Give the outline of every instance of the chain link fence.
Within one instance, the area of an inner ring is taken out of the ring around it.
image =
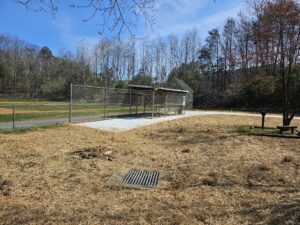
[[[30,103],[18,104],[0,104],[0,129],[11,128],[13,129],[21,127],[42,126],[61,124],[68,122],[73,123],[103,120],[109,118],[131,116],[152,118],[156,116],[175,114],[180,114],[184,113],[186,101],[186,93],[175,93],[168,89],[136,89],[130,88],[126,89],[75,85],[71,84],[70,93],[70,98],[69,102],[42,104],[34,104]]]
[[[99,87],[76,85],[72,85],[71,89],[70,112],[70,122],[94,121],[113,117],[130,116],[134,115],[136,116],[151,117],[172,114],[180,114],[184,113],[186,96],[186,93],[174,93],[170,90],[152,89],[154,90],[128,88],[128,89]],[[80,110],[85,110],[85,117],[80,114]]]
[[[38,104],[34,103],[18,104],[0,104],[0,129],[11,129],[31,127],[38,126],[45,126],[61,124],[65,123],[69,121],[69,104],[65,102],[65,103]]]
[[[71,89],[70,112],[70,122],[76,122],[89,121],[102,120],[110,117],[114,117],[143,114],[146,113],[145,100],[145,96],[141,94],[134,91],[130,91],[126,89],[99,87],[76,85],[72,85]],[[84,111],[84,115],[82,115],[82,111]]]

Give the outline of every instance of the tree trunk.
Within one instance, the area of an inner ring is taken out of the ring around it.
[[[281,23],[279,36],[280,40],[280,51],[281,55],[280,62],[281,78],[282,86],[282,104],[283,122],[283,126],[288,126],[290,125],[289,114],[288,108],[289,108],[287,83],[285,69],[285,58],[284,39],[284,35],[283,33],[284,25],[282,21]]]

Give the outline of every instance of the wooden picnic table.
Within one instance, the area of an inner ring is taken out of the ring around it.
[[[297,126],[277,126],[278,127],[276,128],[280,130],[280,134],[281,134],[285,131],[287,131],[291,130],[291,132],[293,135],[296,128],[297,130]]]

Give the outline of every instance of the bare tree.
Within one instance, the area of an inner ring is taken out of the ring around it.
[[[205,66],[205,70],[209,73],[208,75],[211,80],[210,84],[211,88],[219,89],[219,85],[220,81],[219,79],[220,59],[220,52],[221,54],[220,47],[221,46],[220,39],[220,34],[218,29],[213,29],[208,32],[208,35],[205,40],[205,45],[201,48],[200,53],[200,62]]]
[[[165,41],[160,37],[158,37],[156,44],[156,63],[155,61],[156,67],[156,75],[160,84],[164,83],[166,81],[167,75],[167,49]]]
[[[230,18],[228,18],[224,27],[222,47],[224,60],[224,78],[223,80],[224,84],[222,85],[226,86],[226,85],[232,78],[233,77],[234,79],[234,74],[236,67],[237,60],[235,50],[235,46],[236,28],[236,23],[234,19]]]
[[[244,14],[240,13],[239,15],[239,19],[237,25],[237,52],[239,59],[239,63],[242,70],[246,78],[248,78],[248,68],[249,68],[252,57],[251,56],[251,24],[247,19]]]
[[[78,62],[80,66],[80,70],[81,76],[80,78],[78,73],[78,83],[81,83],[82,80],[84,85],[85,83],[86,85],[86,68],[89,61],[88,56],[88,50],[86,45],[84,41],[85,40],[82,40],[79,45],[77,49],[77,62]]]
[[[172,34],[170,35],[169,35],[168,39],[169,57],[169,70],[170,72],[173,68],[178,67],[180,66],[181,62],[179,41],[178,37],[173,34]]]
[[[153,50],[153,46],[151,42],[150,44],[150,41],[144,38],[141,44],[140,55],[140,71],[145,75],[152,75],[153,71]]]
[[[125,49],[123,57],[124,57],[124,69],[126,70],[127,78],[125,79],[130,80],[131,80],[135,74],[136,70],[136,44],[135,39],[132,39],[125,45]]]

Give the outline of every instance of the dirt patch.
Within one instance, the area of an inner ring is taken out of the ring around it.
[[[11,109],[0,108],[0,115],[5,115],[12,114],[13,112],[13,110]],[[16,110],[15,112],[16,114],[25,113],[38,113],[42,111],[34,110]]]
[[[212,186],[216,186],[218,183],[218,178],[216,173],[211,173],[209,174],[208,175],[208,176],[202,180],[202,184],[205,185]]]
[[[281,162],[284,163],[290,163],[294,161],[293,157],[291,156],[285,156],[282,160]]]
[[[50,105],[64,105],[69,103],[65,102],[49,102],[45,101],[47,102],[39,101],[28,101],[24,102],[20,101],[22,102],[18,101],[1,101],[0,104],[13,105],[11,104],[22,105],[28,104],[33,105],[31,104],[36,105],[34,104],[39,105],[43,104]]]
[[[113,161],[114,157],[115,158],[112,151],[105,147],[103,147],[97,146],[99,147],[89,148],[84,148],[74,151],[72,154],[76,155],[83,159],[91,159],[96,158],[101,159],[105,159],[109,161]]]
[[[19,164],[19,168],[22,170],[24,170],[36,167],[38,164],[35,162],[30,161],[28,162],[23,162]]]
[[[247,176],[247,180],[249,187],[251,187],[261,185],[266,185],[270,183],[274,180],[279,180],[278,178],[276,179],[276,177],[272,171],[268,166],[264,165],[257,165],[250,169]]]
[[[10,187],[11,186],[11,182],[6,179],[2,178],[1,174],[0,177],[0,194],[4,195],[2,196],[7,196],[9,195],[11,190]]]
[[[17,114],[22,114],[39,113],[66,113],[70,111],[68,110],[22,110],[16,109],[15,112]],[[13,111],[12,109],[0,108],[0,115],[8,115],[13,113]],[[99,112],[99,109],[85,109],[79,110],[73,109],[73,112]]]

